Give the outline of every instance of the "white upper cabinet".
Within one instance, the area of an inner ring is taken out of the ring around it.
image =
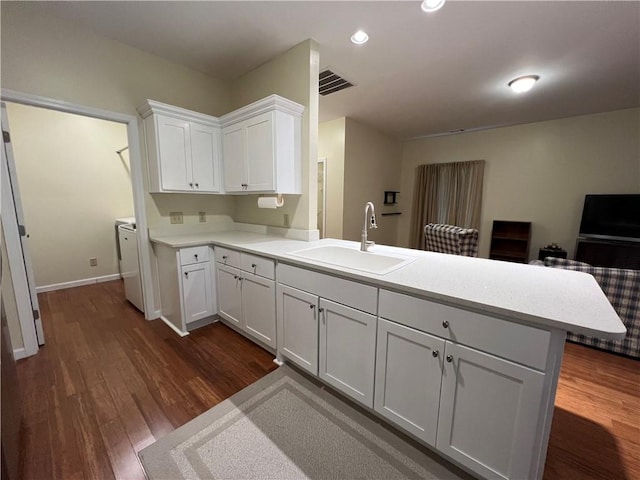
[[[223,138],[224,187],[227,193],[261,193],[302,194],[301,133],[301,117],[305,107],[276,95],[272,95],[266,98],[221,117]]]
[[[147,146],[149,178],[149,189],[150,193],[173,192],[206,193],[222,193],[221,162],[220,126],[217,118],[190,111],[153,101],[148,99],[138,110],[144,120],[146,146]]]

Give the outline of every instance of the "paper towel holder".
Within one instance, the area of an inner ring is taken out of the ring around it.
[[[258,196],[258,208],[278,208],[284,206],[284,198],[282,194],[278,194],[275,196]]]

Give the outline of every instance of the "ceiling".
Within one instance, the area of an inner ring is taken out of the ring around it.
[[[442,9],[430,15],[421,11],[419,1],[352,1],[224,2],[42,2],[36,7],[124,43],[217,77],[231,81],[309,37],[319,42],[321,67],[329,67],[352,82],[355,86],[320,99],[320,122],[347,116],[401,139],[525,123],[640,106],[640,2],[550,1],[448,1]],[[530,93],[515,95],[507,87],[508,81],[523,74],[538,74],[541,79]],[[351,45],[349,38],[358,28],[368,31],[371,40],[363,46]]]

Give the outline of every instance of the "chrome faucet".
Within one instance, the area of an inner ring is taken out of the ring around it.
[[[366,252],[370,246],[374,246],[375,242],[367,240],[368,236],[368,228],[378,228],[376,221],[375,210],[374,204],[371,202],[367,202],[364,213],[364,221],[362,233],[361,238],[361,245],[360,250]],[[371,214],[369,218],[368,214],[370,208]]]

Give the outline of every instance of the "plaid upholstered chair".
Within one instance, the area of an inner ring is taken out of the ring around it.
[[[546,257],[544,261],[544,266],[579,271],[591,274],[596,280],[627,329],[627,333],[624,339],[613,341],[567,332],[567,340],[634,357],[640,358],[640,270],[599,267],[594,267],[589,264],[572,260],[550,257]]]
[[[435,252],[466,256],[477,257],[479,233],[477,229],[465,228],[443,224],[434,224],[430,223],[424,227],[424,231],[426,239],[426,250]]]

